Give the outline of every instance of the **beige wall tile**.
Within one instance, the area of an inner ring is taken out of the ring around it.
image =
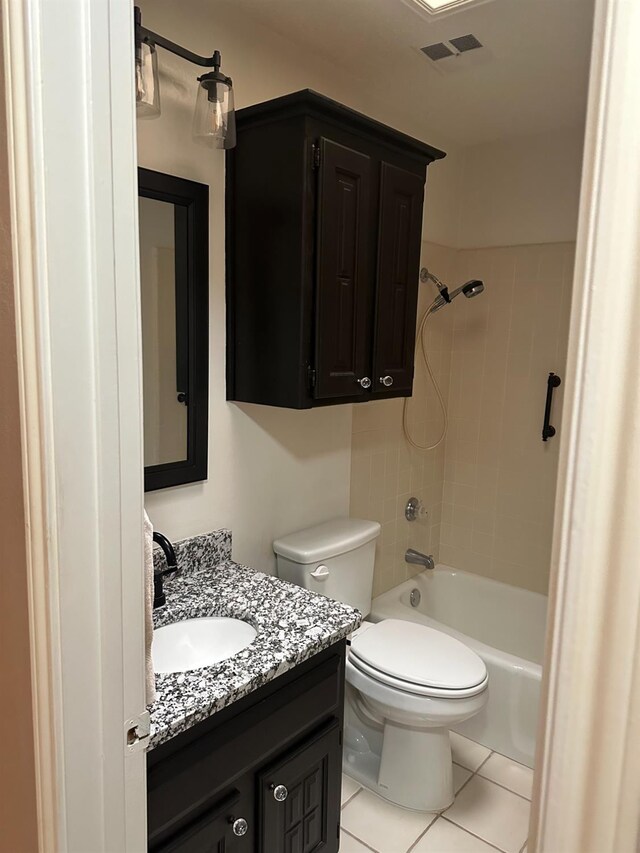
[[[446,442],[434,451],[418,451],[408,446],[402,432],[402,400],[381,401],[353,406],[351,514],[380,521],[384,527],[376,556],[374,591],[376,595],[413,575],[416,569],[403,562],[406,547],[415,547],[452,566],[541,592],[547,591],[559,442],[542,443],[540,435],[548,371],[554,371],[564,377],[575,244],[560,243],[458,251],[424,242],[422,262],[438,276],[455,284],[470,278],[484,278],[487,287],[480,300],[460,300],[431,318],[427,326],[427,350],[448,407],[449,427]],[[442,430],[442,418],[436,396],[419,358],[408,418],[412,435],[421,443],[436,441]],[[410,525],[403,516],[408,497],[419,496],[427,510],[427,518]],[[419,319],[436,293],[429,283],[420,287]],[[563,385],[554,398],[554,425],[559,429]]]
[[[415,547],[438,558],[444,469],[444,446],[432,452],[417,451],[408,445],[402,433],[403,400],[391,400],[355,405],[353,415],[351,490],[351,515],[380,520],[383,527],[376,554],[374,589],[376,595],[415,574],[415,567],[408,566],[403,559],[406,547]],[[412,435],[420,443],[435,442],[442,431],[442,418],[438,402],[422,364],[417,361],[414,395],[409,404],[409,421]],[[429,353],[446,401],[450,382],[453,319],[443,311],[430,320],[427,333]],[[457,252],[450,248],[424,243],[422,262],[446,282],[451,279]],[[407,500],[414,495],[422,499],[427,511],[427,517],[411,524],[405,520],[404,511]],[[420,319],[436,294],[435,286],[427,284],[420,287],[418,319]]]
[[[557,465],[558,442],[543,443],[540,436],[548,371],[564,376],[574,249],[573,243],[460,251],[455,263],[457,278],[485,277],[487,288],[481,299],[464,306],[455,317],[452,340],[450,414],[451,428],[447,439],[440,558],[451,565],[541,592],[547,592]],[[559,429],[560,395],[554,398],[554,425]]]

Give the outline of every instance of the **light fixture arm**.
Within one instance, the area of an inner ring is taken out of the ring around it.
[[[216,50],[211,57],[203,57],[160,35],[148,29],[142,25],[142,17],[140,8],[135,5],[134,10],[135,40],[137,46],[144,42],[156,46],[161,47],[169,51],[194,64],[204,67],[212,67],[218,70],[221,63],[221,57],[220,52]]]

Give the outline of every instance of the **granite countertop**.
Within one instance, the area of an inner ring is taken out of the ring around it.
[[[188,618],[217,615],[244,619],[259,632],[254,641],[239,653],[217,664],[181,673],[156,674],[156,700],[149,708],[151,719],[149,751],[248,694],[343,638],[360,625],[362,615],[353,608],[234,562],[230,558],[231,538],[227,530],[175,544],[180,574],[164,584],[167,603],[154,612],[155,628]],[[163,559],[156,553],[156,561]]]

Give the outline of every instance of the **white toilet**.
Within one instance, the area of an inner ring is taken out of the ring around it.
[[[390,619],[375,623],[365,622],[352,636],[347,658],[344,756],[346,772],[393,803],[421,811],[441,811],[453,802],[452,767],[449,728],[479,712],[487,701],[488,676],[483,660],[463,643],[442,632],[410,621]],[[377,522],[354,519],[337,519],[278,539],[274,543],[279,577],[348,604],[368,615],[371,607],[375,544],[381,528]]]

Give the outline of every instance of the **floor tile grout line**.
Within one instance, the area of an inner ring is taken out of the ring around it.
[[[489,754],[480,764],[476,770],[473,772],[477,774],[484,766],[495,753],[493,751],[489,753]]]
[[[358,837],[351,832],[341,827],[341,831],[350,837],[357,841],[364,846],[373,853],[379,853],[375,849]]]
[[[491,754],[495,754],[529,770],[530,770],[534,773],[536,768],[532,768],[520,761],[517,761],[509,756],[496,750],[492,750]]]
[[[470,772],[471,775],[469,777],[462,785],[458,790],[454,792],[454,801],[445,811],[452,807],[455,803],[455,800],[461,792],[471,781],[477,774],[480,768],[486,763],[493,753],[490,753],[479,766],[477,770],[472,770],[462,765],[457,765],[462,767],[466,770]],[[454,764],[457,762],[453,762]]]
[[[428,823],[427,827],[423,831],[414,841],[406,851],[406,853],[410,853],[424,836],[425,836],[428,831],[434,824],[441,815],[440,813],[436,813],[432,820]]]
[[[498,782],[483,775],[479,773],[477,775],[485,781],[490,782],[495,785],[519,797],[524,800],[531,805],[531,799]]]
[[[458,790],[454,792],[454,799],[452,803],[446,808],[448,809],[443,810],[442,814],[454,805],[456,799],[463,789],[469,784],[476,774],[470,770],[471,774],[469,777],[461,786]]]
[[[353,801],[353,799],[365,789],[361,787],[351,795],[345,802],[341,804],[340,809],[341,812],[349,803]]]
[[[463,830],[463,831],[481,841],[494,849],[499,851],[499,853],[507,853],[503,849],[498,847],[493,843],[488,841],[484,838],[471,831],[467,828],[457,823],[450,818],[447,818],[444,814],[440,816],[443,818],[443,819],[457,828]]]
[[[530,840],[527,838],[522,846],[522,847],[519,852],[519,853],[523,853],[528,844],[528,840]]]

